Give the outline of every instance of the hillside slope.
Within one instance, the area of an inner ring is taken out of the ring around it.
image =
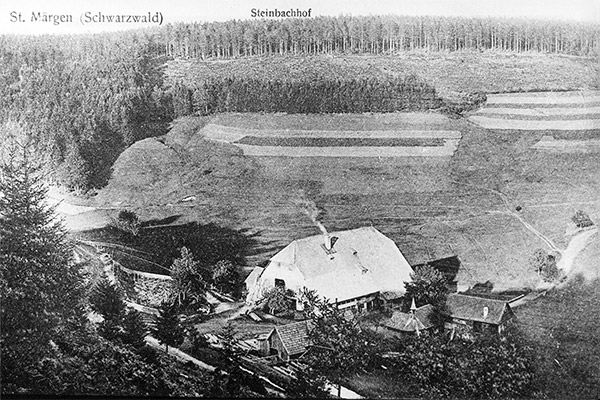
[[[294,239],[318,233],[306,208],[317,207],[324,226],[332,230],[349,229],[371,224],[395,240],[411,264],[455,254],[463,263],[458,278],[461,288],[490,280],[496,288],[535,287],[540,279],[529,266],[529,258],[535,249],[546,247],[545,241],[525,226],[524,220],[561,248],[566,247],[568,237],[565,233],[571,214],[581,208],[597,219],[600,188],[600,168],[592,157],[566,155],[549,157],[528,147],[544,133],[486,130],[462,120],[452,120],[438,114],[419,114],[329,115],[295,115],[223,114],[207,119],[188,118],[178,122],[166,137],[137,143],[120,157],[109,185],[97,195],[98,205],[134,208],[146,220],[178,215],[177,224],[186,221],[212,222],[257,233],[263,244],[251,262],[260,262]],[[214,133],[215,125],[240,129],[266,129],[288,133],[296,129],[321,132],[347,130],[365,134],[374,131],[400,132],[405,130],[458,131],[463,135],[457,150],[451,158],[417,157],[378,158],[326,157],[247,157],[235,145],[204,139]]]

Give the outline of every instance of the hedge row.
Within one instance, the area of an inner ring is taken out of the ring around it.
[[[414,75],[385,79],[374,78],[362,79],[309,81],[291,79],[286,81],[274,80],[224,78],[207,80],[194,89],[179,82],[171,88],[174,110],[177,117],[194,114],[201,115],[224,112],[244,112],[327,113],[351,113],[413,111],[440,108],[443,102],[437,96],[434,88]]]

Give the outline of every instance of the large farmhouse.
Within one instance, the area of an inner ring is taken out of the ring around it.
[[[298,292],[305,288],[316,291],[318,295],[338,304],[340,307],[357,306],[368,308],[380,294],[387,299],[400,297],[405,293],[404,282],[411,280],[410,275],[413,271],[393,241],[372,227],[363,227],[353,230],[334,232],[327,235],[318,235],[294,241],[274,256],[264,270],[256,269],[246,281],[248,293],[246,300],[248,304],[256,304],[266,290],[278,286]]]

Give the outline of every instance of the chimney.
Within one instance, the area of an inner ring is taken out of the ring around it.
[[[328,234],[324,234],[323,236],[324,240],[324,246],[326,250],[331,250],[332,245],[331,244],[331,239],[329,235]]]
[[[324,241],[324,246],[326,250],[332,250],[333,246],[334,246],[338,239],[338,237],[334,236],[329,236],[329,234],[325,234],[323,235]]]
[[[486,319],[488,315],[489,311],[489,308],[486,306],[484,306],[483,309],[483,319]]]
[[[332,237],[330,237],[330,250],[334,246],[338,239],[338,237],[334,236]]]

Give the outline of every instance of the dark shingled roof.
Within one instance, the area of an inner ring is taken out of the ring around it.
[[[425,305],[416,309],[414,317],[409,313],[405,313],[398,311],[394,312],[389,320],[383,323],[384,326],[398,331],[409,332],[413,332],[417,330],[425,330],[431,328],[435,325],[432,320],[434,312],[433,306],[429,305]]]
[[[289,355],[291,356],[305,352],[310,343],[308,332],[311,322],[310,320],[278,326],[274,328],[273,332],[277,332],[281,340]]]
[[[458,319],[483,322],[500,325],[506,312],[511,312],[510,307],[507,302],[499,300],[481,298],[459,294],[450,294],[447,299],[447,304],[446,312],[450,317]],[[484,307],[487,307],[487,315],[484,319]]]

